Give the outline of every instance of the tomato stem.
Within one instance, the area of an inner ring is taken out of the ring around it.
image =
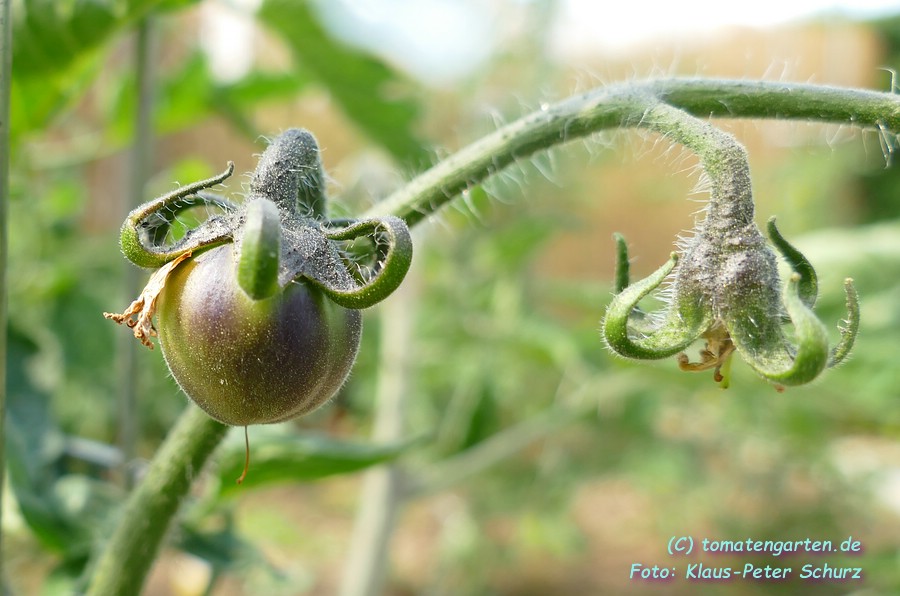
[[[600,87],[542,108],[506,125],[442,160],[372,207],[363,217],[391,214],[402,218],[411,226],[425,219],[466,190],[475,187],[514,162],[525,159],[538,152],[608,129],[639,127],[643,125],[643,107],[649,97],[699,117],[754,118],[787,119],[839,123],[877,130],[882,134],[900,132],[900,95],[864,90],[782,82],[686,78],[673,78],[624,83]]]
[[[193,483],[200,475],[203,467],[230,427],[212,419],[192,403],[181,416],[154,457],[141,481],[131,494],[121,514],[120,521],[96,562],[86,594],[96,596],[116,594],[139,594],[147,574],[171,522]]]

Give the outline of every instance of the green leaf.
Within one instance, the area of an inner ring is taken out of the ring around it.
[[[238,531],[229,511],[223,524],[211,516],[204,520],[201,527],[191,523],[183,523],[174,534],[174,546],[187,553],[203,560],[212,568],[212,575],[204,593],[219,593],[213,589],[220,577],[226,575],[246,582],[252,586],[252,592],[262,594],[298,594],[308,592],[298,585],[296,570],[290,568],[282,569],[275,562],[268,559],[265,552],[253,542],[242,536]],[[205,527],[212,524],[212,529]]]
[[[270,72],[254,70],[237,81],[219,86],[216,91],[217,95],[228,101],[229,104],[244,109],[253,107],[260,102],[295,96],[309,81],[301,73],[291,72]]]
[[[487,382],[480,389],[479,393],[476,397],[476,403],[466,425],[461,451],[472,447],[481,442],[490,438],[500,428],[499,411],[497,401],[494,394],[495,390],[491,383]]]
[[[42,545],[62,555],[68,566],[83,564],[94,542],[95,534],[103,526],[122,498],[120,491],[111,484],[77,474],[66,474],[65,465],[67,439],[53,418],[48,394],[36,387],[29,376],[30,362],[38,353],[38,347],[27,335],[10,326],[8,338],[8,406],[6,422],[6,454],[11,488],[23,519]]]
[[[215,115],[221,115],[250,138],[256,138],[261,134],[250,121],[248,113],[262,103],[296,96],[308,82],[302,75],[292,72],[270,72],[254,70],[235,82],[222,83],[215,81],[210,72],[208,62],[204,54],[198,50],[182,61],[179,69],[172,72],[161,73],[155,111],[155,129],[158,134],[170,133],[196,125],[200,121]],[[119,89],[109,111],[114,114],[110,127],[115,141],[122,142],[131,138],[137,101],[134,75],[130,74],[118,80]]]
[[[14,144],[21,134],[44,128],[53,117],[80,97],[101,70],[99,49],[114,35],[134,25],[142,18],[155,11],[174,10],[197,2],[197,0],[18,0],[12,12],[12,26],[13,76],[11,94],[12,103],[15,107],[11,115],[11,135]]]
[[[78,98],[96,76],[98,69],[94,61],[82,60],[65,71],[44,77],[22,77],[14,76],[19,72],[17,64],[11,84],[11,102],[13,109],[10,115],[10,133],[13,145],[23,133],[42,130],[47,127],[50,120]]]
[[[66,69],[88,52],[100,46],[115,33],[133,24],[154,10],[174,9],[194,3],[197,0],[19,0],[13,12],[13,48],[14,78],[43,77]]]
[[[345,46],[331,39],[314,17],[307,2],[292,0],[266,0],[260,9],[259,18],[264,24],[282,36],[298,63],[328,89],[334,99],[349,117],[373,140],[379,143],[401,162],[413,166],[425,166],[429,160],[428,154],[412,130],[418,112],[416,102],[393,95],[398,87],[409,86],[407,82],[376,58]]]
[[[43,545],[59,552],[64,552],[77,535],[77,531],[60,512],[54,498],[53,487],[58,477],[54,467],[64,453],[64,437],[52,418],[49,407],[49,395],[35,387],[27,373],[29,360],[37,354],[38,348],[27,336],[10,327],[8,338],[8,398],[6,424],[6,454],[10,484],[23,518]]]
[[[82,594],[84,590],[83,581],[85,568],[87,564],[87,557],[71,559],[65,559],[55,566],[44,580],[41,586],[40,596],[70,596],[74,594]]]
[[[329,476],[352,473],[394,459],[419,443],[419,439],[384,445],[378,445],[348,442],[317,435],[266,435],[254,438],[251,433],[250,448],[251,452],[249,470],[242,484],[237,486],[236,479],[241,475],[245,460],[244,443],[232,444],[224,450],[218,470],[220,481],[220,494],[227,495],[238,493],[250,487],[282,482],[312,481]]]
[[[66,546],[66,555],[86,558],[94,545],[96,537],[110,526],[111,514],[118,511],[125,498],[123,491],[117,486],[109,482],[79,474],[72,473],[61,476],[53,485],[53,497],[56,509],[61,516],[73,530],[73,538]]]
[[[58,2],[54,0],[24,0],[17,5],[13,15],[13,62],[15,66],[14,76],[18,78],[40,76],[65,69],[85,51],[99,45],[114,28],[117,21],[122,20],[118,10],[119,2]]]
[[[250,560],[254,563],[259,563],[265,561],[264,557],[255,549],[253,544],[246,541],[233,531],[232,527],[214,531],[203,531],[192,526],[185,524],[180,527],[177,537],[177,544],[180,549],[206,561],[213,567],[221,569],[233,568],[239,560]]]

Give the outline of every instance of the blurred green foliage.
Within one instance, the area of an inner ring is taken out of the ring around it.
[[[596,329],[612,285],[596,273],[565,282],[539,257],[561,237],[583,231],[585,208],[605,192],[582,175],[588,161],[581,151],[562,151],[554,180],[544,178],[544,162],[521,166],[485,188],[474,189],[417,237],[415,321],[406,423],[411,441],[385,446],[366,443],[379,364],[378,335],[391,332],[371,312],[356,371],[334,405],[301,421],[250,434],[258,459],[243,490],[229,485],[242,461],[242,440],[227,443],[218,466],[182,518],[172,544],[207,561],[215,578],[227,578],[293,594],[305,572],[274,564],[263,547],[246,539],[242,521],[269,513],[267,509],[246,513],[239,503],[265,502],[267,487],[346,473],[401,456],[402,468],[424,501],[451,488],[457,495],[427,546],[431,563],[416,579],[396,577],[390,589],[420,593],[484,594],[659,593],[655,588],[626,582],[633,556],[662,565],[666,538],[684,533],[729,539],[839,539],[851,534],[865,542],[866,587],[886,594],[900,589],[897,495],[883,488],[893,463],[883,454],[900,440],[900,369],[894,362],[900,325],[900,234],[893,169],[886,169],[851,143],[812,156],[833,165],[827,172],[860,190],[856,219],[841,222],[827,207],[841,202],[840,184],[822,184],[822,166],[810,167],[810,155],[789,155],[777,172],[790,172],[791,216],[779,220],[796,242],[820,272],[821,318],[836,322],[843,312],[841,279],[852,274],[862,297],[862,330],[851,361],[812,386],[779,394],[738,364],[731,389],[724,393],[707,376],[679,373],[673,361],[641,366],[615,359],[602,346]],[[333,40],[307,2],[264,1],[257,20],[290,53],[290,66],[278,71],[260,63],[236,81],[218,81],[193,36],[196,2],[20,1],[15,28],[10,279],[8,458],[17,514],[4,549],[18,589],[65,593],[77,585],[96,541],[103,538],[124,493],[117,485],[118,336],[126,332],[103,320],[100,313],[127,305],[116,225],[127,207],[108,199],[123,191],[110,161],[130,143],[136,98],[127,41],[134,23],[153,12],[163,38],[179,48],[182,56],[159,67],[154,132],[166,139],[213,120],[253,147],[270,112],[325,91],[347,130],[363,139],[341,166],[380,181],[427,164],[427,142],[439,146],[478,136],[472,88],[494,85],[484,96],[508,98],[505,76],[526,79],[547,68],[531,45],[505,55],[453,94],[421,88],[381,60]],[[156,352],[139,352],[140,454],[148,458],[185,402]],[[168,179],[199,179],[215,169],[194,155],[160,164]],[[797,593],[798,584],[744,583],[743,594]],[[732,586],[676,584],[669,593],[730,593]],[[320,543],[328,529],[297,527],[298,542]],[[370,196],[347,189],[349,209],[366,207]],[[607,251],[590,256],[600,270],[613,260],[612,239]],[[499,444],[516,447],[502,462],[489,455]],[[817,584],[820,594],[844,593],[846,584]],[[446,130],[446,114],[460,115],[460,130]],[[316,122],[283,121],[281,127],[300,125],[316,129]],[[380,154],[375,166],[354,156]],[[591,167],[610,163],[610,157],[595,157]],[[864,163],[858,172],[838,164]]]

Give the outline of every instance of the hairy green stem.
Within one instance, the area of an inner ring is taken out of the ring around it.
[[[173,518],[195,479],[199,477],[205,463],[230,428],[206,416],[202,410],[191,404],[182,415],[155,456],[142,479],[130,496],[122,512],[118,524],[95,565],[87,594],[95,596],[130,596],[138,594]]]
[[[746,150],[733,136],[682,110],[660,101],[648,108],[640,125],[662,135],[668,140],[681,144],[699,156],[702,169],[709,181],[709,200],[706,207],[705,225],[753,225],[754,204],[752,194],[749,160]]]
[[[10,8],[10,0],[0,0],[0,512],[2,512],[3,479],[5,475],[5,430],[6,408],[7,311],[8,289],[7,285],[8,223],[7,217],[10,132],[10,99],[12,58]],[[5,592],[5,579],[2,548],[0,548],[0,591]],[[0,516],[0,544],[2,544],[2,516]]]
[[[403,218],[411,225],[419,222],[464,191],[480,183],[513,162],[543,150],[608,128],[646,126],[643,120],[648,108],[661,102],[701,117],[712,116],[801,119],[848,124],[879,129],[883,134],[900,132],[900,97],[886,93],[782,83],[688,79],[675,79],[618,85],[596,89],[525,116],[452,155],[419,176],[372,209],[365,215],[392,214]],[[191,405],[156,455],[149,471],[127,503],[121,522],[101,556],[90,594],[137,594],[171,519],[206,459],[227,430]],[[521,436],[502,444],[490,444],[468,456],[481,461],[493,461],[509,452],[510,446],[525,444],[563,421],[552,420],[521,428]],[[443,480],[465,474],[484,465],[461,460],[456,472],[447,470]],[[441,482],[428,483],[431,490]]]
[[[671,79],[629,83],[599,88],[541,109],[509,124],[454,154],[415,178],[384,201],[373,206],[366,215],[391,214],[402,217],[410,226],[431,214],[460,193],[479,184],[511,163],[540,151],[605,129],[640,126],[642,121],[642,107],[650,97],[700,117],[761,118],[799,119],[848,124],[893,133],[900,132],[900,96],[872,91],[787,83],[693,79]]]

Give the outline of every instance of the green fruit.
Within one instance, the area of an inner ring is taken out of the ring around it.
[[[275,138],[265,150],[252,177],[244,204],[239,206],[209,190],[233,175],[232,162],[218,175],[180,187],[134,209],[123,224],[120,241],[124,255],[139,266],[157,269],[137,299],[122,313],[103,313],[107,318],[128,326],[143,345],[153,348],[151,338],[157,334],[170,371],[188,397],[212,417],[224,423],[243,426],[279,422],[305,414],[329,400],[344,383],[360,346],[361,310],[380,302],[398,287],[410,266],[413,246],[406,223],[397,217],[328,218],[324,173],[317,142],[309,131],[291,128]],[[207,220],[177,236],[170,230],[181,212],[195,208],[213,208]]]
[[[233,244],[215,247],[181,263],[171,272],[158,299],[158,333],[164,356],[171,372],[185,394],[212,417],[226,424],[239,426],[280,422],[305,414],[328,401],[344,383],[357,354],[362,328],[360,312],[338,306],[317,289],[302,281],[291,282],[274,296],[260,300],[252,300],[238,285]]]

